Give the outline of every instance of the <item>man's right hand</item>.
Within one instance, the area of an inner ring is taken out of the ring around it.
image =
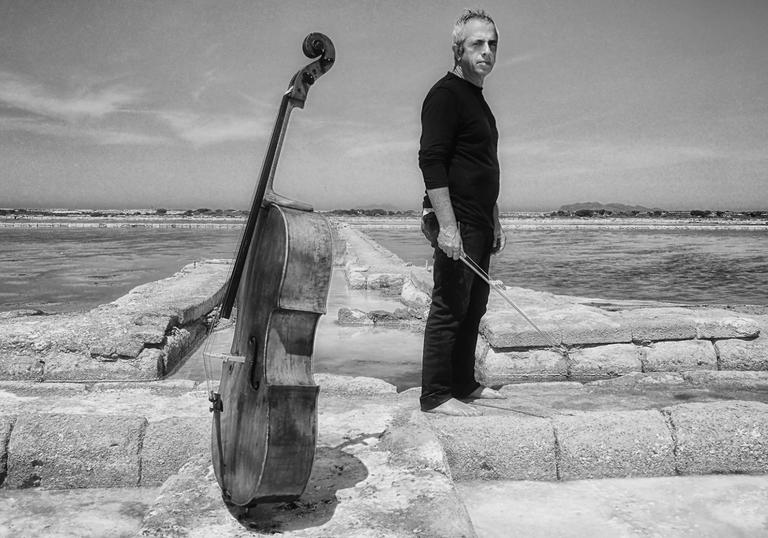
[[[441,228],[437,240],[439,248],[449,257],[455,260],[459,259],[463,251],[463,248],[460,234],[458,228],[455,226],[449,226],[445,228]]]

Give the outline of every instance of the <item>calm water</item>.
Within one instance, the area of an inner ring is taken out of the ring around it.
[[[170,276],[187,264],[200,259],[233,258],[239,240],[240,230],[196,229],[104,228],[0,228],[0,311],[22,308],[36,308],[49,312],[85,310],[116,299],[138,285]]]
[[[708,229],[631,230],[602,227],[598,229],[512,229],[507,232],[508,243],[504,252],[492,261],[491,276],[509,285],[562,294],[612,299],[653,300],[688,303],[768,304],[768,231]],[[431,250],[418,230],[371,230],[366,233],[405,260],[421,266],[431,258]]]
[[[494,259],[491,274],[506,284],[556,293],[614,299],[657,300],[700,303],[768,304],[768,230],[634,230],[602,228],[596,229],[509,230],[509,244],[502,255]],[[188,263],[200,259],[233,257],[239,240],[239,229],[66,228],[41,229],[27,228],[0,228],[0,310],[34,307],[51,312],[87,309],[118,298],[137,285],[169,276]],[[365,232],[407,261],[420,265],[431,258],[431,251],[418,230],[382,229]]]

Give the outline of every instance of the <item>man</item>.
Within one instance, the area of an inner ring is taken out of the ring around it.
[[[459,400],[481,398],[502,398],[499,393],[478,383],[474,377],[475,352],[479,323],[486,310],[490,287],[459,259],[462,253],[472,259],[487,273],[492,252],[500,252],[506,241],[498,219],[499,167],[497,155],[498,133],[493,115],[482,94],[483,80],[492,71],[496,58],[498,35],[494,21],[483,10],[466,10],[458,20],[453,31],[454,68],[431,88],[423,104],[419,164],[426,187],[424,225],[426,235],[436,235],[434,259],[432,302],[424,334],[421,411],[463,416],[479,415],[479,411]]]

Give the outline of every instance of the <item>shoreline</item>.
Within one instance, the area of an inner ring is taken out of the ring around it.
[[[505,228],[515,230],[560,229],[586,230],[591,229],[662,230],[701,230],[705,231],[720,230],[759,231],[768,230],[768,219],[760,218],[739,219],[711,217],[638,217],[608,216],[578,217],[535,215],[528,213],[514,214],[501,214],[501,222]],[[240,229],[246,222],[245,216],[223,216],[209,215],[183,216],[179,214],[167,215],[152,215],[106,214],[102,216],[82,215],[30,215],[0,216],[0,228],[182,228]],[[375,228],[418,228],[420,224],[419,216],[396,216],[336,215],[331,212],[318,211],[331,221],[345,223],[362,229]]]

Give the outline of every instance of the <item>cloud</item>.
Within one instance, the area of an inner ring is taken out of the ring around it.
[[[501,67],[506,67],[518,64],[531,62],[545,55],[541,52],[531,51],[532,52],[523,53],[515,55],[510,57],[505,57],[501,52],[501,60],[496,63],[496,68]]]
[[[106,128],[75,126],[66,123],[32,118],[20,118],[0,118],[0,131],[21,131],[37,135],[59,137],[74,139],[83,139],[101,145],[145,145],[168,144],[169,140],[160,136],[118,130]]]
[[[264,137],[269,134],[271,127],[270,123],[265,120],[257,118],[228,115],[206,115],[188,111],[167,111],[157,113],[158,117],[167,123],[178,137],[197,146],[204,146],[233,141],[252,140]]]
[[[502,158],[513,167],[535,164],[540,171],[542,176],[555,177],[579,174],[614,172],[651,168],[666,167],[682,163],[718,159],[726,156],[708,148],[688,145],[606,142],[550,140],[535,140],[506,145],[500,151]]]
[[[107,115],[121,110],[124,106],[135,102],[142,92],[119,86],[96,90],[85,88],[63,94],[59,94],[25,76],[0,70],[0,102],[5,106],[41,116],[72,121],[84,118],[102,118]]]

